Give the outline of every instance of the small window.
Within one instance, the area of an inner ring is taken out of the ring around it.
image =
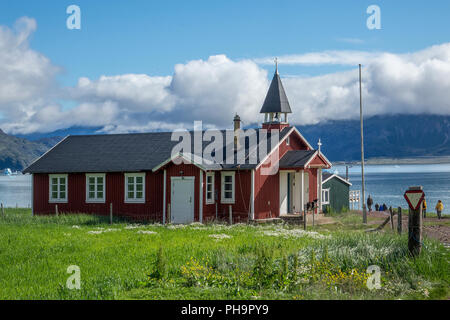
[[[56,175],[52,174],[53,175],[49,175],[49,202],[62,203],[67,203],[68,181],[67,174],[60,175]]]
[[[222,172],[222,183],[221,202],[224,203],[234,203],[235,201],[235,172]]]
[[[323,189],[322,192],[322,204],[328,204],[330,203],[329,194],[330,190],[328,189]]]
[[[130,173],[125,175],[125,202],[130,203],[145,203],[145,173]]]
[[[286,145],[290,145],[290,137],[289,135],[286,139]]]
[[[215,174],[214,173],[207,173],[206,178],[206,203],[209,204],[213,204],[215,201],[214,179]]]
[[[105,174],[86,174],[86,203],[105,203]]]

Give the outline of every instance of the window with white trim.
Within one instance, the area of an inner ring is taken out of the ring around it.
[[[209,204],[213,204],[215,201],[215,190],[214,186],[215,174],[214,172],[210,173],[207,173],[206,176],[206,203]]]
[[[125,176],[125,202],[130,203],[145,203],[145,173],[126,173]]]
[[[290,145],[290,137],[289,135],[286,139],[286,145]]]
[[[68,175],[66,174],[53,174],[49,175],[49,202],[63,203],[67,202],[68,179]]]
[[[328,204],[330,203],[329,192],[330,194],[330,189],[322,189],[322,204]]]
[[[86,174],[86,203],[105,203],[105,174]]]
[[[221,180],[221,202],[224,203],[234,203],[235,201],[235,172],[222,172]]]

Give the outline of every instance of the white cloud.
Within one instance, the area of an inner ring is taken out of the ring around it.
[[[223,55],[212,56],[207,60],[196,60],[183,64],[176,64],[173,76],[161,77],[153,77],[146,75],[131,74],[109,77],[103,76],[96,80],[81,78],[76,86],[70,90],[73,98],[83,101],[91,101],[100,102],[104,100],[115,101],[120,107],[122,114],[116,122],[105,128],[106,132],[140,131],[160,129],[171,130],[178,126],[188,127],[193,125],[193,120],[203,120],[208,126],[231,126],[234,113],[238,112],[245,121],[252,122],[258,113],[264,98],[264,94],[268,87],[267,72],[251,61],[243,61],[235,62]]]
[[[170,94],[168,87],[171,81],[171,76],[161,77],[153,77],[143,74],[126,74],[115,76],[101,76],[97,81],[92,81],[87,78],[80,78],[76,87],[71,90],[72,98],[85,101],[95,101],[107,99],[112,99],[118,102],[126,109],[132,111],[169,111],[173,108],[174,104],[173,98]]]
[[[0,25],[0,111],[7,116],[11,114],[25,113],[31,110],[25,106],[32,101],[36,103],[36,98],[50,89],[58,69],[50,63],[49,59],[37,52],[30,49],[28,45],[28,40],[30,36],[36,29],[36,24],[35,20],[25,17],[17,20],[12,30]]]
[[[36,22],[29,18],[20,18],[12,29],[0,26],[0,115],[0,127],[10,133],[48,132],[73,126],[103,127],[103,132],[117,132],[163,130],[172,130],[182,127],[191,127],[194,120],[203,120],[204,128],[221,127],[231,127],[234,114],[238,112],[245,125],[258,124],[262,119],[259,112],[269,85],[268,73],[257,64],[273,64],[273,58],[234,61],[223,55],[212,56],[205,60],[197,60],[175,65],[173,75],[155,76],[143,74],[127,74],[112,76],[103,76],[97,79],[80,78],[75,87],[59,88],[54,81],[59,69],[52,64],[49,59],[29,47],[29,38],[36,29]],[[310,124],[325,120],[357,118],[359,114],[358,63],[363,63],[363,99],[366,115],[394,113],[417,113],[450,114],[450,42],[415,52],[403,54],[357,51],[326,51],[279,57],[279,64],[320,65],[337,65],[356,66],[350,70],[309,77],[286,77],[283,81],[293,112],[290,118],[291,124]],[[76,107],[65,110],[56,99],[76,101]]]
[[[335,50],[330,51],[316,52],[301,54],[285,55],[277,57],[279,64],[294,65],[304,65],[308,66],[317,65],[350,65],[367,64],[377,59],[383,53],[377,52],[372,52],[348,50],[343,50],[339,51]],[[256,63],[264,65],[273,65],[275,57],[266,57],[254,59]]]

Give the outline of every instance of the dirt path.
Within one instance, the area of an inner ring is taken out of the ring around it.
[[[423,222],[424,227],[423,228],[424,233],[427,237],[432,238],[438,240],[443,243],[446,247],[450,248],[450,226],[448,225],[449,217],[445,217],[440,220],[436,218],[425,218]],[[379,225],[389,216],[389,212],[370,212],[368,215],[369,221],[367,223]],[[408,230],[408,215],[403,213],[402,220],[402,227],[403,231]],[[397,226],[398,220],[397,214],[394,217],[394,228],[398,227]],[[391,228],[391,224],[389,222],[384,228]]]

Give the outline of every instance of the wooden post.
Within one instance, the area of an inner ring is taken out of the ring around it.
[[[168,213],[167,211],[168,217],[167,215],[169,225],[171,222],[171,206],[170,202],[167,206],[169,207],[167,209]]]
[[[215,217],[216,223],[218,220],[218,204],[216,200],[215,202]]]
[[[5,216],[4,208],[3,203],[0,204],[1,210],[1,215],[4,216]]]
[[[394,230],[394,216],[393,209],[390,205],[389,210],[390,214],[391,226],[391,230]]]
[[[114,223],[113,222],[113,205],[114,204],[110,203],[110,224]]]
[[[58,216],[59,214],[58,209],[58,205],[55,205],[55,215]]]
[[[232,216],[232,207],[233,206],[229,205],[229,224],[231,225],[233,223]]]
[[[400,207],[398,207],[398,221],[397,228],[398,234],[400,234],[401,236],[402,230],[402,208]]]
[[[409,207],[409,215],[408,228],[409,226],[408,235],[408,248],[412,256],[414,257],[419,255],[421,251],[422,243],[422,203],[417,210],[413,210]],[[417,190],[418,188],[422,189],[422,187],[410,187],[409,190]]]
[[[306,218],[306,204],[303,209],[303,225],[305,232],[306,230],[307,223]]]

